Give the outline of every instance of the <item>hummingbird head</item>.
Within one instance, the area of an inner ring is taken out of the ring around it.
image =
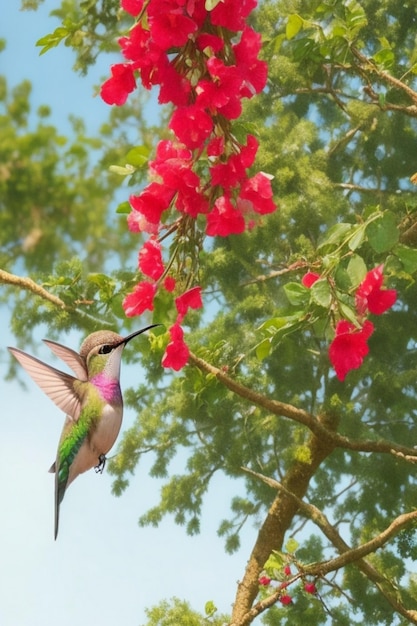
[[[108,376],[115,378],[119,378],[121,356],[125,345],[134,337],[160,324],[153,324],[124,337],[114,332],[106,330],[97,331],[89,335],[83,342],[80,349],[80,356],[84,359],[90,376],[105,371]]]

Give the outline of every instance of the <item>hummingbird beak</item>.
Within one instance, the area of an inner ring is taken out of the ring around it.
[[[136,331],[124,338],[118,345],[126,345],[130,340],[139,335],[155,327],[163,325],[161,324],[153,324],[151,325],[146,327],[138,331]]]

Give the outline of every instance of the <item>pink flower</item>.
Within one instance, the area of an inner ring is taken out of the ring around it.
[[[321,278],[321,276],[315,272],[311,272],[309,271],[302,277],[301,281],[304,286],[310,288],[315,282]]]
[[[182,294],[182,295],[175,298],[175,304],[179,315],[182,319],[188,312],[189,308],[196,309],[201,308],[203,305],[201,295],[201,287],[197,286],[197,287],[192,288]]]
[[[365,321],[362,328],[358,329],[354,324],[345,320],[340,320],[336,327],[336,335],[329,347],[329,357],[331,362],[335,369],[337,377],[342,382],[350,370],[359,368],[369,351],[367,341],[373,332],[375,326],[368,320]]]
[[[123,105],[126,101],[129,93],[130,93],[136,88],[136,82],[133,74],[133,70],[131,64],[116,64],[111,66],[111,71],[112,77],[103,83],[100,94],[103,100],[108,104]]]
[[[207,215],[206,234],[210,236],[228,236],[232,234],[239,234],[245,231],[245,221],[240,211],[235,208],[227,197],[222,196],[216,200],[213,210]]]
[[[155,280],[158,280],[164,272],[164,267],[161,250],[161,244],[154,239],[149,239],[142,247],[139,253],[138,263],[139,267],[143,274]]]
[[[261,576],[258,581],[259,585],[266,586],[267,586],[270,584],[271,580],[270,578],[266,576]]]
[[[397,296],[397,290],[381,289],[383,281],[383,265],[380,265],[369,272],[368,272],[365,278],[359,286],[356,292],[355,299],[357,311],[361,315],[365,315],[368,311],[373,314],[379,315],[383,313],[395,303]]]
[[[126,316],[130,317],[142,314],[146,310],[153,310],[153,302],[157,287],[155,283],[150,283],[147,281],[143,281],[137,284],[133,292],[125,297],[123,302],[123,306]]]
[[[169,330],[171,340],[167,346],[162,361],[162,367],[169,367],[177,371],[184,367],[188,361],[189,355],[189,350],[183,339],[183,331],[181,327],[178,323],[175,323]]]

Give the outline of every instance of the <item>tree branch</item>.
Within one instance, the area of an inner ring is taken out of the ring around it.
[[[372,565],[362,558],[374,552],[381,547],[404,528],[417,519],[417,510],[399,516],[383,531],[369,541],[355,548],[351,548],[343,539],[321,510],[315,506],[305,502],[281,483],[273,479],[258,473],[246,467],[241,467],[243,471],[253,476],[296,501],[299,509],[317,525],[339,552],[340,556],[321,563],[314,563],[303,568],[303,574],[314,576],[322,576],[353,563],[374,583],[390,605],[400,614],[408,619],[410,623],[417,624],[417,611],[406,609],[400,600],[398,590],[388,578],[384,576]],[[251,608],[251,621],[258,615],[278,601],[283,591],[279,590],[266,599]],[[238,623],[232,626],[242,626]]]
[[[395,455],[407,461],[417,462],[417,452],[415,448],[400,445],[388,440],[354,440],[329,429],[315,416],[303,410],[293,406],[265,396],[231,378],[222,370],[191,353],[190,362],[204,372],[212,374],[226,387],[241,397],[265,409],[275,415],[285,417],[304,425],[315,435],[336,447],[353,450],[359,452],[375,452]]]
[[[31,292],[45,300],[49,301],[56,306],[62,309],[68,308],[66,304],[59,298],[50,293],[41,286],[28,277],[20,277],[0,269],[0,283],[16,286]]]
[[[273,550],[281,550],[286,530],[290,525],[299,508],[298,501],[291,496],[294,492],[301,501],[305,494],[312,478],[323,461],[330,455],[334,448],[332,444],[311,434],[306,446],[308,453],[306,460],[294,460],[284,478],[286,492],[280,492],[274,499],[261,526],[247,564],[243,578],[239,583],[234,604],[230,626],[248,626],[253,620],[251,613],[252,607],[259,591],[259,576],[267,559]],[[334,423],[332,416],[323,415],[321,419],[326,420],[330,429]]]
[[[368,83],[366,91],[376,105],[383,110],[393,110],[402,112],[413,117],[417,117],[417,93],[405,83],[391,75],[390,73],[384,70],[380,70],[374,61],[364,55],[356,48],[352,46],[351,49],[352,53],[362,65],[357,67],[359,71]],[[401,91],[411,100],[413,104],[409,106],[398,105],[390,103],[380,104],[378,96],[370,85],[369,79],[366,68],[378,76],[380,80]]]

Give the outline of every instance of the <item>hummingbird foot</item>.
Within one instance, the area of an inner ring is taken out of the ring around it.
[[[104,454],[100,454],[99,458],[98,456],[99,462],[94,468],[96,473],[100,473],[102,474],[104,470],[106,462],[106,457]]]

